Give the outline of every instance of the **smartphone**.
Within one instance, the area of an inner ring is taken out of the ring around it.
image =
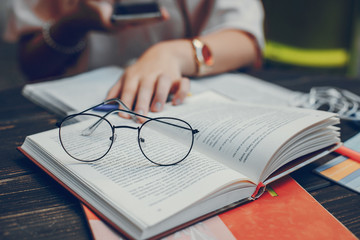
[[[115,3],[113,13],[111,17],[111,21],[113,22],[122,21],[129,21],[140,20],[155,19],[163,17],[158,4],[158,3],[154,1],[155,2],[144,2],[140,3],[140,2],[131,3],[131,2],[124,3],[118,2],[120,3]]]

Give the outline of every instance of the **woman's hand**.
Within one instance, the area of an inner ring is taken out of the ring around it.
[[[75,11],[74,18],[77,24],[81,25],[91,30],[112,30],[113,26],[110,19],[113,11],[114,0],[79,0],[78,5]]]
[[[172,101],[173,105],[181,104],[190,90],[190,80],[183,76],[183,70],[188,64],[186,60],[191,52],[191,46],[189,41],[185,40],[175,40],[173,41],[162,42],[151,47],[132,65],[127,68],[122,76],[110,90],[107,95],[107,99],[114,98],[120,98],[130,109],[134,109],[137,113],[146,115],[149,110],[157,112],[162,110],[169,94],[173,95]],[[125,114],[119,114],[124,117],[130,117]]]
[[[163,18],[149,21],[145,20],[139,21],[127,21],[123,23],[119,21],[114,25],[111,21],[111,16],[113,12],[113,8],[114,0],[69,0],[65,1],[61,0],[53,0],[48,2],[48,6],[41,5],[42,9],[38,10],[40,18],[46,21],[51,21],[52,23],[48,30],[51,37],[58,45],[69,47],[75,46],[86,38],[87,33],[94,30],[107,32],[116,31],[120,31],[126,28],[149,23],[156,21],[162,21],[168,19],[168,13],[162,8]],[[29,80],[39,79],[63,75],[71,65],[73,73],[72,74],[80,72],[85,70],[84,66],[79,65],[75,67],[81,54],[68,54],[57,51],[52,48],[44,41],[43,34],[41,29],[37,29],[36,31],[27,33],[22,36],[19,44],[19,56],[21,68]]]

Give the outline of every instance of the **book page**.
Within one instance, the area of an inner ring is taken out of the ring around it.
[[[212,194],[222,190],[230,185],[240,184],[248,187],[254,185],[249,183],[247,177],[232,170],[200,153],[194,151],[182,162],[173,166],[162,167],[153,164],[142,155],[137,142],[137,130],[129,129],[116,129],[119,135],[111,149],[105,157],[95,162],[87,163],[76,161],[65,153],[58,140],[57,130],[35,135],[30,138],[43,148],[51,150],[51,154],[61,166],[70,172],[89,188],[101,196],[105,196],[113,208],[125,215],[140,226],[144,227],[153,225],[195,203],[211,197]],[[121,124],[137,126],[129,120],[121,119],[117,116],[110,117],[116,125]],[[85,151],[81,141],[75,139],[73,144],[76,151]],[[99,147],[96,142],[90,147],[94,152],[88,152],[91,156]],[[74,125],[81,126],[82,122]],[[249,196],[237,196],[244,198]],[[31,150],[24,148],[27,152]]]
[[[26,85],[23,90],[23,95],[48,110],[54,112],[60,116],[64,116],[68,114],[81,111],[104,101],[107,93],[111,87],[120,77],[123,72],[122,68],[111,66],[98,69],[62,79],[30,84]]]
[[[167,111],[163,113],[172,116],[176,116],[187,121],[195,128],[199,130],[195,140],[194,148],[224,164],[250,177],[256,183],[260,181],[260,176],[280,147],[297,134],[315,123],[331,118],[335,114],[324,112],[317,112],[296,108],[286,108],[244,104],[229,101],[211,92],[189,98],[186,104],[173,108],[169,107]],[[337,140],[331,136],[332,142]]]
[[[191,80],[191,92],[194,94],[200,93],[211,90],[229,98],[241,102],[246,102],[254,104],[261,104],[279,106],[290,106],[293,101],[298,98],[298,96],[304,94],[302,93],[293,91],[277,85],[243,73],[226,73],[213,76],[208,76]]]

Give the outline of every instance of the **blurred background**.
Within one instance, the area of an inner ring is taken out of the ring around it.
[[[16,46],[15,44],[7,43],[3,41],[2,36],[4,31],[7,14],[7,5],[13,0],[1,0],[0,5],[0,31],[1,35],[0,40],[0,90],[10,88],[16,86],[22,85],[25,81],[19,70],[17,65]]]
[[[265,58],[264,65],[264,69],[278,69],[286,71],[300,71],[306,74],[339,74],[354,77],[360,77],[360,0],[354,0],[267,0],[263,0],[264,7],[266,16],[264,25],[266,38],[266,46],[264,54]],[[0,41],[0,90],[5,89],[24,84],[25,80],[18,68],[17,61],[17,49],[15,44],[4,42],[2,38]],[[7,13],[7,6],[13,0],[1,0],[0,5],[0,30],[1,36],[3,35]]]
[[[350,76],[359,76],[360,60],[359,62],[360,50],[360,0],[348,0],[344,1],[332,0],[263,0],[266,18],[264,26],[266,38],[265,60],[265,67],[281,67],[285,69],[291,68],[308,72],[338,74],[344,74]]]

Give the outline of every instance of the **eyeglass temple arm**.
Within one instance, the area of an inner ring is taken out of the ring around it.
[[[115,99],[110,99],[99,104],[95,106],[85,110],[79,113],[80,114],[102,105],[107,104],[112,102],[116,102],[121,105],[124,109],[115,109],[111,111],[110,111],[103,116],[103,118],[105,118],[112,113],[117,112],[124,112],[129,114],[133,120],[137,122],[138,118],[136,117],[141,117],[146,119],[153,120],[169,125],[173,126],[187,130],[192,130],[192,134],[195,134],[199,132],[197,129],[191,129],[181,126],[167,122],[162,121],[158,119],[156,119],[136,113],[130,110],[120,99],[114,98]],[[88,135],[92,134],[97,127],[103,120],[102,118],[96,122],[88,128],[84,129],[82,134],[87,135]]]
[[[163,121],[159,120],[161,119],[152,118],[138,114],[133,112],[120,109],[115,109],[117,110],[113,110],[104,115],[103,118],[99,119],[99,120],[89,127],[83,130],[82,135],[83,135],[87,136],[92,134],[94,131],[107,115],[108,115],[115,112],[116,111],[120,111],[135,115],[141,117],[151,120],[159,122],[165,124],[180,128],[185,130],[189,130],[192,131],[192,134],[196,134],[200,131],[197,129],[193,129],[185,127],[175,124]],[[115,128],[118,127],[120,126],[115,126]]]
[[[119,99],[113,98],[115,99],[110,99],[102,103],[102,104],[106,104],[115,101],[121,105],[125,110],[121,109],[116,109],[109,112],[104,115],[103,117],[105,117],[110,114],[116,111],[119,111],[127,113],[132,117],[134,121],[137,121],[138,119],[137,117],[145,118],[146,119],[153,120],[166,124],[181,128],[189,130],[188,128],[184,127],[174,124],[167,122],[162,121],[158,119],[156,119],[136,113],[132,111]]]
[[[101,103],[84,110],[78,113],[78,114],[82,114],[95,108],[99,107],[99,106],[107,104],[112,102],[116,102],[123,107],[126,111],[123,111],[130,113],[130,115],[134,121],[135,121],[139,120],[133,115],[138,115],[134,113],[119,99],[115,98],[104,101],[104,102]],[[110,113],[113,111],[108,112]],[[108,115],[107,113],[106,115]]]
[[[126,110],[120,109],[116,109],[111,111],[104,115],[104,117],[116,111],[119,111],[127,113],[132,117],[134,121],[137,121],[138,119],[137,117],[145,118],[145,119],[157,121],[162,123],[180,128],[187,130],[192,130],[192,133],[195,134],[199,132],[199,130],[195,129],[191,129],[181,126],[167,122],[162,121],[159,119],[153,118],[139,114],[136,113],[132,111],[119,99],[110,99],[107,101],[103,103],[105,104],[114,101],[118,102],[119,104],[123,106]]]
[[[130,111],[130,110],[120,99],[114,98],[105,101],[97,105],[87,109],[77,114],[81,114],[86,112],[99,106],[107,104],[112,102],[116,102],[126,110],[119,109],[119,111],[123,111],[129,113],[131,117],[136,123],[138,120],[136,116],[134,116],[134,113]],[[82,135],[87,136],[91,135],[95,130],[96,130],[97,126],[104,120],[101,118],[92,125],[82,131]],[[104,118],[115,111],[117,110],[113,110],[107,113],[103,116]]]
[[[103,102],[103,104],[107,104],[113,102],[117,102],[120,106],[124,108],[125,109],[124,113],[125,112],[129,113],[130,117],[136,122],[138,121],[137,114],[136,114],[129,109],[120,99],[114,98],[115,99],[110,99],[106,101]],[[105,116],[109,114],[110,112],[105,115]]]

